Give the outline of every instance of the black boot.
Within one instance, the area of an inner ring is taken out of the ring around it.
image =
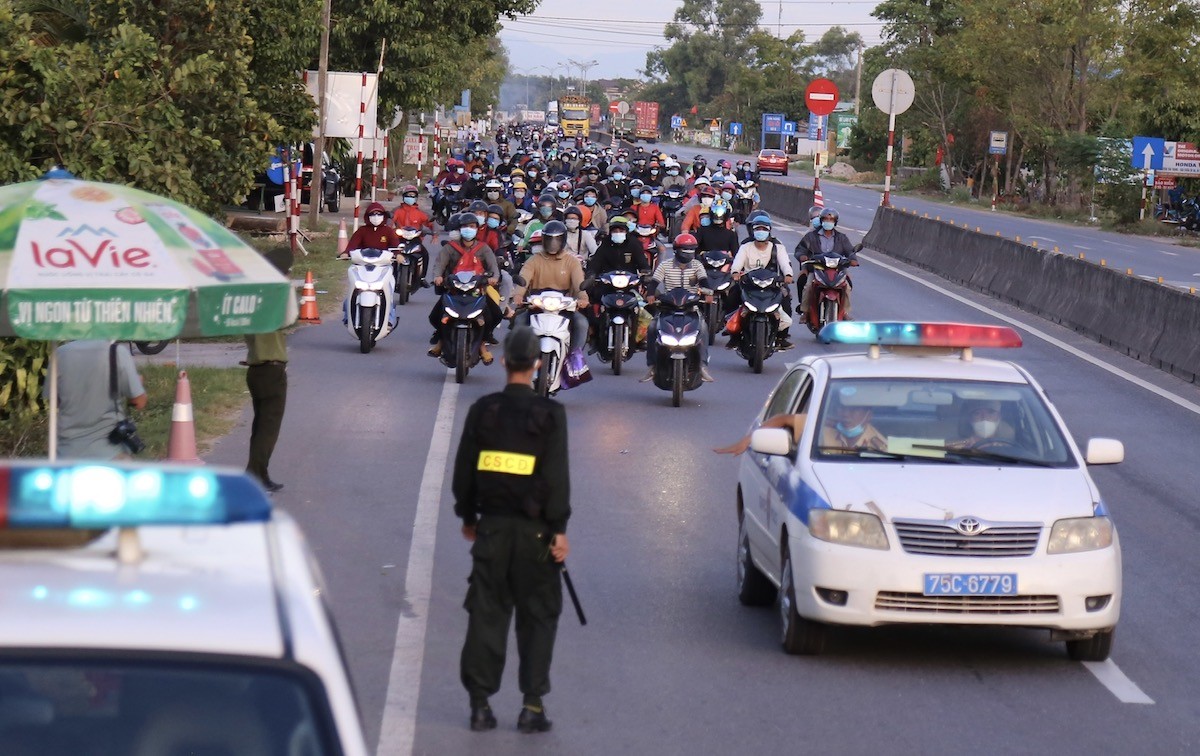
[[[481,703],[472,703],[471,708],[470,728],[472,731],[479,732],[490,730],[496,728],[498,722],[486,700]]]
[[[517,725],[519,731],[527,734],[531,733],[546,732],[552,728],[552,723],[547,717],[543,706],[531,706],[527,704],[522,709],[519,715]]]

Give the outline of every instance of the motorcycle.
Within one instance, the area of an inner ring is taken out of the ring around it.
[[[760,268],[744,273],[740,280],[741,306],[740,340],[738,346],[738,354],[746,360],[756,374],[762,372],[764,361],[774,353],[778,327],[777,311],[782,307],[784,298],[783,277],[770,268]]]
[[[422,231],[416,228],[404,227],[397,232],[404,241],[404,245],[395,250],[393,265],[393,274],[395,282],[396,304],[405,305],[413,292],[420,288],[425,274],[424,265]]]
[[[450,216],[463,211],[469,203],[463,194],[463,184],[457,180],[435,188],[436,193],[433,197],[434,206],[437,210],[437,220],[440,225],[445,226]]]
[[[463,270],[448,277],[444,283],[443,303],[444,313],[440,333],[442,348],[439,358],[444,365],[455,370],[455,383],[463,383],[469,372],[481,359],[480,348],[484,334],[484,314],[487,303],[487,277]]]
[[[755,181],[741,180],[736,183],[736,188],[732,202],[734,222],[741,225],[756,207],[755,199],[757,192]]]
[[[598,353],[602,361],[611,363],[614,375],[621,375],[622,366],[636,350],[638,315],[641,303],[637,291],[639,276],[633,271],[610,271],[599,276],[597,281],[605,286],[605,293],[601,296],[597,330]]]
[[[673,239],[679,232],[679,226],[683,219],[678,217],[684,202],[684,192],[682,187],[676,185],[663,190],[659,202],[660,210],[664,218],[669,238]]]
[[[701,333],[700,296],[680,286],[664,293],[649,305],[655,312],[657,324],[654,384],[661,389],[672,392],[672,407],[681,406],[683,392],[697,389],[702,384],[699,344]]]
[[[713,292],[712,301],[703,302],[702,310],[708,329],[708,342],[710,346],[714,343],[716,334],[722,329],[728,301],[733,285],[732,275],[729,271],[733,258],[731,252],[720,250],[710,250],[700,254],[701,262],[705,269],[709,287]]]
[[[828,323],[844,320],[843,307],[844,295],[850,285],[848,269],[854,265],[850,258],[835,254],[804,261],[800,265],[809,269],[809,311],[804,313],[805,321],[811,331],[816,334]]]
[[[359,339],[361,353],[368,354],[378,341],[388,335],[396,326],[396,316],[394,304],[395,281],[392,274],[393,250],[364,248],[349,250],[350,264],[348,268],[348,292],[343,304],[343,319],[351,335]]]
[[[170,343],[170,340],[161,340],[159,341],[142,341],[132,342],[139,352],[145,355],[156,355],[165,350]]]
[[[577,310],[577,300],[565,292],[549,289],[528,296],[527,301],[531,315],[530,324],[539,337],[541,348],[541,363],[534,380],[534,387],[537,394],[544,397],[552,396],[560,390],[563,366],[570,348],[570,336],[571,314]]]

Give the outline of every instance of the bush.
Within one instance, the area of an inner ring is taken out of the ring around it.
[[[955,185],[950,191],[949,196],[952,202],[964,204],[969,203],[974,201],[971,191],[964,186],[960,185]]]
[[[906,191],[941,191],[941,182],[940,173],[937,168],[931,168],[922,173],[906,178],[899,183],[899,189]]]

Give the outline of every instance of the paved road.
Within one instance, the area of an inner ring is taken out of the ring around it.
[[[979,229],[986,233],[1021,239],[1048,250],[1058,247],[1063,254],[1082,255],[1097,263],[1102,259],[1110,267],[1133,270],[1134,274],[1153,280],[1162,277],[1165,283],[1183,288],[1200,287],[1200,249],[1148,238],[1116,233],[1065,223],[1040,220],[1007,213],[934,202],[917,197],[892,194],[893,206]],[[820,184],[827,204],[838,208],[846,225],[866,230],[881,200],[881,191],[873,188],[861,188],[826,179]],[[685,145],[663,145],[664,149],[688,161],[694,154],[704,154],[711,161],[727,157],[732,162],[744,157],[731,153]],[[767,180],[812,187],[812,172],[803,173],[793,170],[787,177],[767,176]]]
[[[440,366],[426,355],[428,290],[401,311],[403,327],[365,356],[338,321],[302,329],[291,338],[289,410],[271,473],[288,486],[276,499],[299,518],[323,567],[372,744],[384,737],[378,753],[766,753],[808,750],[830,753],[962,753],[1054,752],[1194,753],[1200,748],[1200,708],[1195,693],[1200,664],[1194,657],[1200,613],[1190,595],[1200,561],[1195,495],[1200,477],[1187,466],[1200,455],[1200,390],[1035,318],[870,252],[856,274],[855,314],[860,318],[994,321],[1005,317],[1019,325],[1027,344],[1014,357],[1040,378],[1080,442],[1091,436],[1113,436],[1126,442],[1127,462],[1093,473],[1119,525],[1125,556],[1125,604],[1112,665],[1083,667],[1038,632],[923,628],[847,629],[821,658],[789,658],[779,650],[775,612],[742,608],[734,597],[734,462],[708,450],[741,434],[792,356],[830,349],[799,336],[797,351],[773,357],[760,377],[724,348],[713,350],[715,382],[687,395],[684,408],[672,409],[667,393],[594,365],[596,380],[560,396],[570,416],[576,516],[572,522],[572,569],[591,622],[581,629],[569,612],[563,616],[549,710],[557,725],[548,736],[520,736],[511,729],[520,703],[512,667],[494,703],[502,729],[480,736],[466,731],[466,700],[457,680],[457,660],[466,621],[461,604],[470,563],[443,482],[467,405],[502,383],[499,365],[477,370],[457,389]],[[244,463],[247,433],[245,422],[209,456],[212,462]],[[846,226],[865,230],[869,211],[837,198],[848,209]],[[837,186],[834,197],[870,197],[868,192]],[[799,236],[786,223],[779,233],[790,248]],[[1124,703],[1143,695],[1153,704]]]

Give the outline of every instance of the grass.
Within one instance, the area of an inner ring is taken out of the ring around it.
[[[238,414],[248,397],[244,370],[233,368],[193,367],[187,371],[190,384],[197,442],[201,457],[209,449],[214,441],[229,432],[237,422]],[[173,365],[143,365],[140,371],[149,401],[144,410],[133,412],[133,418],[146,448],[136,459],[143,460],[158,460],[166,456],[178,373]],[[34,418],[13,419],[0,423],[0,454],[6,457],[43,457],[47,456],[48,417],[44,413]]]

